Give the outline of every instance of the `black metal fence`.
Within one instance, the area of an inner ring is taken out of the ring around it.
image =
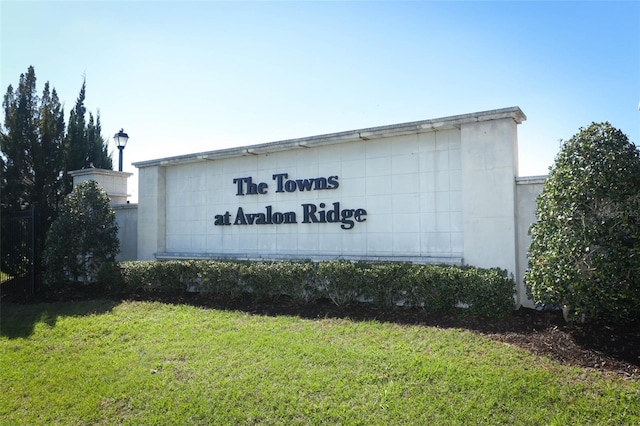
[[[36,220],[36,211],[33,209],[16,213],[3,213],[1,219],[1,256],[0,269],[2,273],[0,289],[2,296],[10,295],[17,296],[32,296],[36,291],[36,237],[35,232]]]

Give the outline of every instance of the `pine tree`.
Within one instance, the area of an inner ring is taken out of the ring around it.
[[[40,132],[40,143],[34,153],[38,163],[43,165],[42,172],[36,176],[36,188],[42,188],[43,192],[36,204],[47,208],[46,220],[50,222],[64,197],[62,182],[60,178],[63,170],[63,157],[64,112],[55,89],[49,95],[49,83],[46,82],[41,103],[39,122]]]
[[[3,157],[4,165],[2,209],[8,211],[12,211],[33,208],[44,210],[55,209],[64,195],[61,191],[60,178],[63,167],[62,143],[64,132],[64,112],[55,89],[51,90],[48,81],[45,85],[41,99],[36,94],[36,79],[34,70],[31,66],[26,73],[21,75],[17,92],[10,85],[4,98],[3,107],[5,111],[4,130],[0,135],[0,147]]]

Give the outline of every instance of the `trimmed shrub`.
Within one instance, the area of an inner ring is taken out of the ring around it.
[[[317,270],[316,265],[309,261],[304,262],[279,262],[272,264],[274,280],[274,295],[287,295],[294,301],[300,303],[307,303],[319,297]]]
[[[241,264],[236,262],[220,261],[200,261],[202,279],[196,288],[200,291],[206,293],[215,293],[230,299],[235,299],[240,297],[246,290],[241,280]]]
[[[98,275],[98,284],[101,288],[110,293],[120,293],[126,291],[126,286],[122,271],[122,263],[112,261],[103,263]]]
[[[513,309],[514,303],[515,288],[513,279],[509,276],[507,271],[499,268],[483,269],[466,267],[461,270],[460,278],[456,281],[461,284],[460,291],[460,302],[468,305],[469,313],[480,316],[494,316],[498,313],[506,313]]]
[[[297,303],[305,303],[324,298],[339,306],[368,301],[382,308],[391,309],[401,305],[418,307],[428,312],[441,313],[452,313],[460,310],[461,305],[469,307],[465,312],[482,316],[499,316],[513,311],[515,283],[505,270],[401,263],[374,263],[339,261],[322,262],[317,264],[310,262],[255,262],[191,261],[150,261],[126,262],[104,265],[100,277],[105,286],[115,291],[176,293],[195,290],[204,293],[213,293],[232,300],[247,293],[258,300],[285,295]]]
[[[363,265],[360,263],[356,263],[341,260],[333,262],[321,262],[318,266],[318,289],[320,297],[324,297],[329,299],[338,306],[345,306],[357,302],[359,298],[367,292],[364,289]]]
[[[410,278],[413,265],[406,263],[383,263],[377,264],[373,263],[371,264],[361,265],[363,282],[362,291],[365,300],[370,300],[377,306],[388,308],[393,308],[400,304],[406,304],[412,284]]]
[[[458,302],[459,294],[459,287],[458,278],[456,272],[458,268],[447,266],[420,265],[413,269],[412,279],[413,285],[409,291],[409,304],[420,307],[430,312],[443,313],[450,313],[454,311]]]

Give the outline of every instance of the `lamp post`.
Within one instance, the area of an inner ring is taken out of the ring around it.
[[[120,129],[120,131],[114,135],[114,139],[119,150],[119,167],[118,171],[122,172],[123,162],[123,151],[126,145],[129,138],[128,134],[124,133],[123,129]]]

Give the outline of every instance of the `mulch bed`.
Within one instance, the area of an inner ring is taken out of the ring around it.
[[[329,318],[340,318],[358,321],[376,321],[410,325],[419,325],[431,327],[465,329],[511,345],[525,349],[535,354],[545,356],[564,364],[578,366],[620,376],[627,379],[640,381],[640,323],[634,323],[623,326],[596,324],[567,325],[560,311],[544,311],[522,308],[505,317],[498,319],[479,318],[464,314],[458,315],[431,314],[419,309],[409,308],[381,309],[366,303],[338,307],[326,299],[302,305],[292,303],[288,298],[283,297],[266,300],[256,300],[247,296],[233,300],[190,293],[173,295],[130,295],[117,299],[153,300],[177,304],[186,304],[208,308],[233,310],[269,316],[290,315],[308,319]],[[42,296],[28,302],[92,299],[101,296],[84,291],[71,294]],[[3,297],[3,301],[8,301],[12,298]]]

